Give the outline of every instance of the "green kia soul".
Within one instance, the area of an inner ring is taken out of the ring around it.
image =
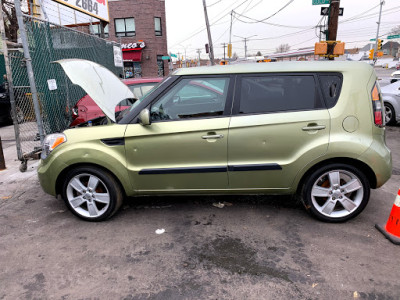
[[[346,221],[358,215],[366,206],[370,196],[370,190],[381,187],[391,176],[391,154],[385,143],[385,130],[383,120],[383,105],[376,76],[372,67],[362,62],[302,62],[247,64],[179,69],[133,105],[120,121],[115,122],[114,108],[122,100],[136,96],[114,75],[102,66],[88,61],[74,59],[58,61],[73,83],[80,85],[93,99],[111,120],[105,125],[71,129],[46,136],[38,173],[43,190],[52,195],[61,195],[69,209],[80,218],[90,221],[103,221],[116,213],[126,196],[147,195],[210,194],[298,194],[309,212],[318,219],[331,222]]]

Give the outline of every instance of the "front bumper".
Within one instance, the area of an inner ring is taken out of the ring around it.
[[[56,160],[49,156],[45,160],[41,160],[37,170],[38,174],[39,181],[42,188],[45,192],[51,195],[56,196],[56,187],[57,179],[62,171],[68,166],[58,159]]]

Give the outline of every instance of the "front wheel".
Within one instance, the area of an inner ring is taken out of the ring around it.
[[[366,206],[368,202],[370,194],[370,185],[365,175],[356,168],[352,166],[343,164],[331,164],[318,169],[307,179],[303,188],[302,197],[304,203],[309,212],[316,218],[326,222],[343,222],[353,218],[359,214]]]
[[[97,167],[88,166],[86,167],[79,167],[68,172],[65,178],[62,189],[62,196],[67,206],[71,211],[74,214],[80,218],[89,221],[102,221],[111,217],[119,208],[123,201],[123,194],[120,186],[113,176],[107,172]]]

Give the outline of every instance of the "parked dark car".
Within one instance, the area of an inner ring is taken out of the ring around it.
[[[12,122],[11,106],[9,94],[8,90],[7,81],[4,81],[0,86],[0,124],[11,124]],[[24,114],[22,110],[17,105],[16,108],[16,115],[18,123],[22,123],[24,120]]]

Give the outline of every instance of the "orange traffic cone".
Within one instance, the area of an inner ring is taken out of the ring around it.
[[[386,226],[384,226],[377,224],[375,226],[383,235],[393,243],[396,244],[400,245],[400,189],[399,189],[388,220]]]

